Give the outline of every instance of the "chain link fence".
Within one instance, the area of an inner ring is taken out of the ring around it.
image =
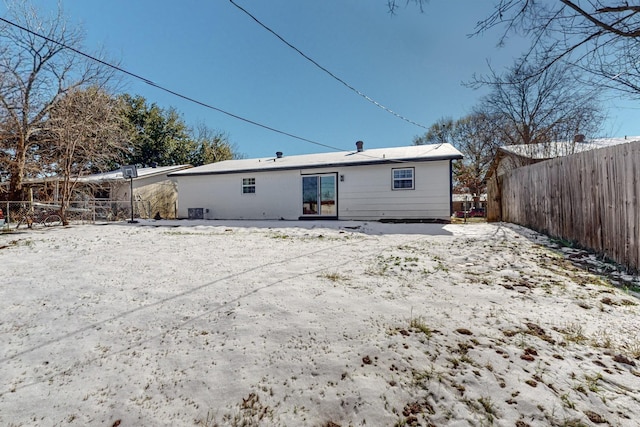
[[[83,201],[72,201],[66,212],[67,220],[72,223],[93,223],[123,221],[132,220],[131,201],[117,201],[92,199]],[[14,228],[29,213],[46,211],[51,212],[59,212],[61,205],[54,202],[8,201],[1,201],[0,206],[0,228]],[[133,218],[149,219],[151,215],[150,201],[140,200],[133,202]]]

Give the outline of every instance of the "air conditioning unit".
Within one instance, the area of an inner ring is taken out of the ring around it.
[[[203,219],[204,219],[204,208],[188,208],[188,219],[192,220]]]

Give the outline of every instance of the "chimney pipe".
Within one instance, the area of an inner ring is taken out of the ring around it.
[[[363,150],[363,141],[358,141],[356,142],[357,152],[362,152]]]
[[[574,137],[574,142],[577,143],[584,143],[585,141],[585,135],[583,134],[576,134]]]
[[[281,158],[283,157],[283,152],[279,151],[277,152],[276,153],[276,158],[280,159]]]

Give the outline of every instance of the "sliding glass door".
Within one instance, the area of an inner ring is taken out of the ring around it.
[[[336,182],[337,174],[321,174],[319,175],[310,175],[302,177],[303,201],[302,199],[303,207],[302,211],[304,216],[326,216],[337,217],[337,191]]]

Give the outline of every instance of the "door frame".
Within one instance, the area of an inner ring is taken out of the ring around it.
[[[304,214],[304,210],[299,218],[301,220],[338,220],[338,181],[338,172],[327,172],[325,173],[313,173],[301,174],[300,177],[301,177],[300,184],[302,187],[302,191],[301,198],[297,203],[304,202],[304,178],[312,177],[316,177],[320,178],[324,176],[332,176],[334,179],[334,187],[335,193],[334,197],[335,205],[335,215],[322,215],[321,213],[315,214]],[[322,191],[320,186],[318,189],[318,194]],[[321,179],[318,180],[321,182]]]

